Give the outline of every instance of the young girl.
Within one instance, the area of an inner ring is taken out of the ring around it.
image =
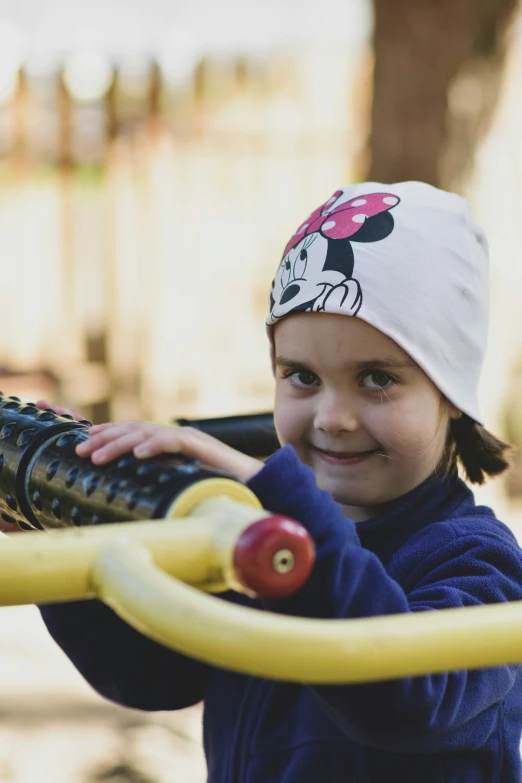
[[[313,537],[318,556],[309,582],[294,596],[262,605],[272,612],[318,618],[353,618],[522,600],[522,553],[511,534],[489,508],[475,505],[473,494],[456,474],[459,462],[470,481],[478,483],[507,469],[506,445],[483,429],[476,391],[487,340],[487,242],[464,199],[420,183],[410,182],[395,185],[368,183],[343,188],[306,220],[288,242],[272,287],[268,328],[276,380],[275,421],[282,448],[264,464],[231,449],[198,431],[136,422],[110,423],[95,427],[77,452],[100,464],[132,450],[138,458],[179,451],[246,480],[265,508],[300,520]],[[41,608],[50,632],[91,685],[111,701],[145,710],[180,709],[204,700],[204,742],[210,783],[327,783],[513,782],[521,778],[522,682],[518,665],[365,684],[316,687],[261,680],[214,668],[171,651],[140,635],[97,601]],[[260,603],[235,594],[231,600],[260,608]]]

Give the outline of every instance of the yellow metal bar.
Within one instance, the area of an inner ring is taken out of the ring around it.
[[[247,674],[273,679],[320,684],[367,682],[461,669],[479,668],[522,661],[522,602],[350,620],[314,620],[283,616],[232,605],[201,593],[158,570],[144,547],[121,539],[105,546],[94,563],[93,581],[101,598],[132,626],[161,643],[200,660]]]
[[[235,583],[232,562],[234,547],[243,530],[267,512],[222,498],[202,500],[186,519],[159,520],[9,536],[0,540],[0,606],[71,600],[99,596],[133,626],[160,642],[195,658],[251,675],[298,682],[327,683],[367,682],[453,670],[522,662],[522,602],[351,620],[317,620],[293,618],[232,605],[201,593],[241,587]]]
[[[204,590],[244,589],[235,582],[232,561],[234,545],[244,529],[258,519],[264,518],[268,512],[232,501],[224,496],[199,503],[191,515],[184,519],[167,519],[76,528],[47,532],[8,535],[0,538],[0,606],[53,602],[95,597],[96,593],[91,581],[91,571],[98,552],[103,545],[116,538],[126,538],[140,543],[150,551],[157,566],[181,580]]]

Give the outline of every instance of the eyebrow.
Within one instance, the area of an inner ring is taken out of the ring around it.
[[[410,359],[401,360],[394,357],[382,357],[358,362],[348,362],[348,366],[357,370],[372,369],[376,368],[381,369],[389,368],[390,369],[411,369],[416,368],[417,364]],[[308,365],[307,361],[301,362],[297,360],[282,356],[278,356],[275,360],[276,366],[293,367],[302,367]]]

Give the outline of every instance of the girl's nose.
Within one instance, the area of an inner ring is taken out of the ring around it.
[[[359,426],[359,421],[357,413],[354,406],[350,405],[348,401],[330,397],[326,398],[319,402],[315,412],[314,425],[316,429],[333,434],[341,432],[356,430]]]

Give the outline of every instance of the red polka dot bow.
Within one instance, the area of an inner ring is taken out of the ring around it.
[[[285,249],[285,254],[305,236],[317,232],[330,239],[345,239],[355,234],[367,219],[390,209],[398,203],[399,197],[389,193],[374,193],[353,198],[334,207],[334,203],[343,195],[343,190],[337,190],[331,198],[313,212],[290,239]]]

